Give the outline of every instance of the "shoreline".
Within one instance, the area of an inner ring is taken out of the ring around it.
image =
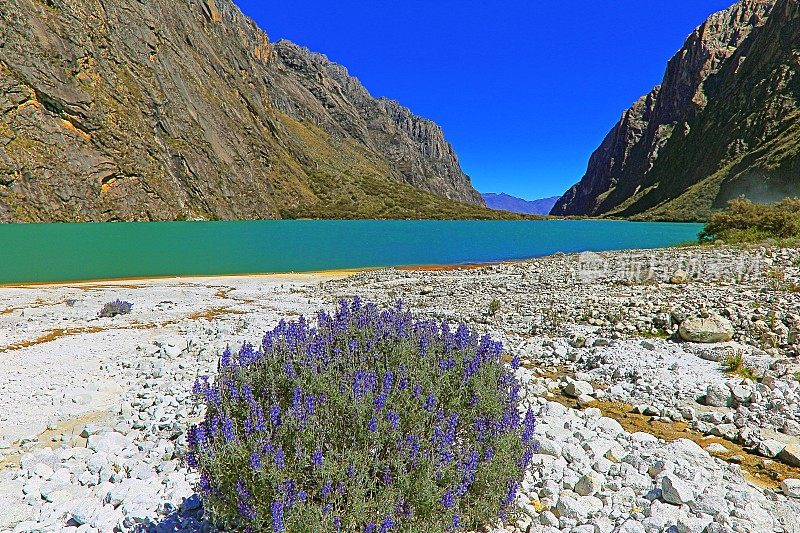
[[[408,264],[381,266],[372,266],[301,271],[237,273],[229,274],[192,274],[141,276],[110,278],[93,278],[74,280],[39,282],[7,283],[0,282],[0,289],[17,288],[30,288],[95,284],[102,285],[120,284],[130,282],[169,281],[193,280],[197,281],[235,279],[239,278],[264,279],[284,277],[296,278],[330,276],[334,277],[354,275],[367,272],[391,269],[401,271],[449,271],[474,270],[495,265],[508,265],[521,264],[536,260],[560,256],[577,256],[584,253],[605,254],[633,253],[680,248],[689,249],[709,246],[701,243],[687,242],[672,245],[649,248],[633,248],[596,251],[588,250],[577,252],[556,252],[549,254],[513,259],[505,259],[473,262]]]

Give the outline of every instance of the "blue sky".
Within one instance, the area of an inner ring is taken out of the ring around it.
[[[530,199],[559,195],[582,176],[591,153],[627,107],[661,81],[667,60],[678,50],[690,32],[710,14],[731,5],[734,0],[578,0],[559,2],[534,0],[480,1],[471,0],[329,1],[264,2],[253,0],[234,0],[275,40],[285,38],[315,50],[346,66],[376,96],[388,96],[442,125],[478,191],[505,192]]]

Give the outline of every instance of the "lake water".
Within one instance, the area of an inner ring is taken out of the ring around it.
[[[64,224],[0,225],[0,284],[185,275],[207,275],[309,271],[371,267],[473,263],[529,258],[561,252],[597,251],[662,247],[695,240],[702,226],[698,224],[664,223],[638,223],[618,221],[266,221]]]

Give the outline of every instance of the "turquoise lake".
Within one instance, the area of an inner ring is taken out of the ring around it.
[[[312,271],[372,267],[475,263],[531,258],[561,252],[598,251],[661,247],[696,240],[702,224],[548,220],[544,221],[259,221],[0,225],[0,284],[187,275],[210,275]]]

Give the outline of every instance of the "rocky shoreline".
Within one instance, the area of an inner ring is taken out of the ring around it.
[[[194,491],[195,477],[182,462],[186,427],[201,415],[190,393],[196,375],[214,372],[223,346],[257,339],[280,319],[332,306],[341,297],[355,296],[387,305],[401,297],[417,314],[466,323],[503,341],[510,355],[520,355],[527,402],[538,414],[539,452],[524,482],[520,520],[504,529],[537,532],[685,531],[800,532],[800,395],[798,339],[800,332],[800,251],[763,248],[700,247],[596,254],[564,255],[464,270],[380,270],[349,274],[163,280],[0,289],[0,352],[6,363],[0,374],[0,393],[11,399],[0,406],[0,531],[102,531],[148,529],[155,531],[211,531]],[[102,304],[118,297],[135,303],[133,313],[110,320],[95,317]],[[630,406],[640,425],[627,424],[620,405]],[[725,342],[685,342],[684,337]]]

